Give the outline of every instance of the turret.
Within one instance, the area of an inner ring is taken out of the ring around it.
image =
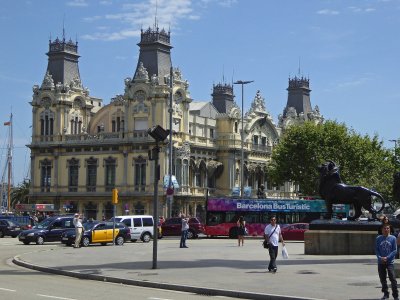
[[[214,85],[213,86],[213,93],[211,94],[212,98],[212,103],[218,111],[220,113],[229,113],[232,107],[235,106],[234,102],[234,98],[233,89],[232,85],[218,83],[220,84]]]

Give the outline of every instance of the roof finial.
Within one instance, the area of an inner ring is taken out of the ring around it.
[[[155,16],[155,20],[154,29],[157,30],[158,28],[157,18],[158,4],[158,0],[156,0],[156,5]]]
[[[301,58],[299,57],[298,73],[298,74],[300,78],[301,72]]]
[[[65,43],[65,14],[64,12],[63,19],[63,40]]]

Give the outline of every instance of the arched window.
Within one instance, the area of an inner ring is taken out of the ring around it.
[[[40,118],[40,132],[41,136],[49,136],[54,134],[54,113],[49,109],[47,109],[41,113]]]

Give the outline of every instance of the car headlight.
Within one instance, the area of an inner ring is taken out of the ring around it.
[[[36,234],[34,233],[31,233],[27,234],[27,236],[34,236]]]

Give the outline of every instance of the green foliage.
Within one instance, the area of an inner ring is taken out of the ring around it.
[[[316,125],[311,122],[307,122],[301,125],[290,127],[283,135],[279,143],[274,149],[271,164],[268,171],[269,177],[275,184],[282,184],[286,181],[292,181],[299,184],[301,193],[305,195],[318,195],[319,174],[316,167],[327,160],[333,160],[340,168],[340,172],[343,182],[350,185],[361,185],[379,192],[387,199],[391,196],[393,184],[393,176],[395,169],[391,152],[383,147],[383,143],[379,141],[377,135],[371,138],[367,135],[363,137],[342,124],[332,121],[328,121],[323,124]]]
[[[27,203],[28,201],[28,197],[30,185],[30,181],[26,180],[25,180],[12,190],[11,195],[11,203],[13,208],[16,203]]]

